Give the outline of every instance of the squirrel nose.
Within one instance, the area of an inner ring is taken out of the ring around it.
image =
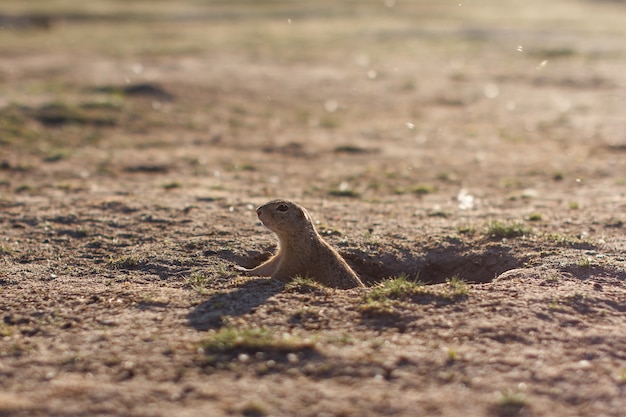
[[[258,207],[256,210],[257,215],[260,215],[261,213],[261,207]]]

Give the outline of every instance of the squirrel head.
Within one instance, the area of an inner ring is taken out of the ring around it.
[[[301,206],[293,202],[286,200],[277,199],[269,202],[257,208],[257,214],[262,223],[269,229],[275,233],[280,237],[285,235],[296,234],[310,230],[314,230],[312,220],[308,212]]]

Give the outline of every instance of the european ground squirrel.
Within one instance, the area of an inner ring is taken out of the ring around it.
[[[252,269],[237,267],[241,271],[245,272],[251,276],[270,276],[274,279],[287,282],[297,276],[309,278],[329,287],[344,289],[364,286],[358,276],[350,267],[334,248],[325,242],[314,227],[311,217],[304,207],[290,201],[282,200],[273,200],[257,208],[256,212],[259,218],[264,225],[279,237],[279,252],[264,263]]]

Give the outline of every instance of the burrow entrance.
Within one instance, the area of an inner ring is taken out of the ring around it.
[[[441,283],[452,277],[457,276],[468,283],[481,283],[490,282],[500,274],[511,269],[522,267],[527,258],[517,253],[511,248],[497,244],[488,245],[472,247],[464,245],[457,245],[425,251],[418,248],[393,248],[372,253],[354,249],[340,252],[346,260],[360,276],[366,285],[371,285],[386,279],[402,275],[429,284]]]

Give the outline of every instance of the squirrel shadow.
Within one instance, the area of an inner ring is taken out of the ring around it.
[[[195,329],[199,331],[205,331],[211,329],[220,329],[224,324],[224,317],[233,316],[241,316],[245,314],[254,312],[255,309],[273,296],[281,292],[284,288],[284,283],[267,278],[254,278],[243,282],[228,292],[220,292],[210,295],[208,299],[197,306],[187,315],[188,324]]]

